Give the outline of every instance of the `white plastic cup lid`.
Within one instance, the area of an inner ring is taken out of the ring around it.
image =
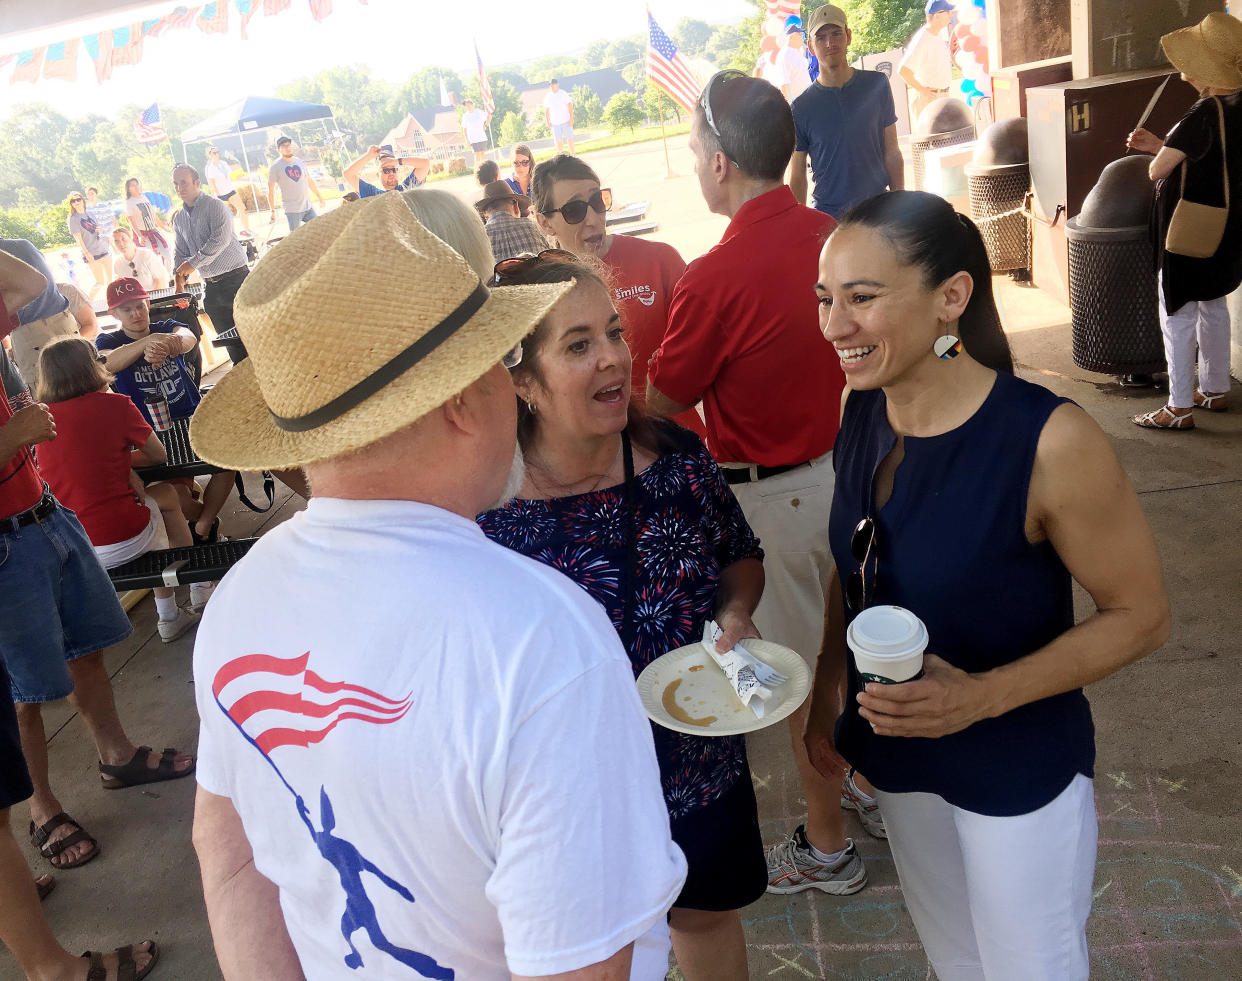
[[[877,660],[901,660],[925,650],[929,639],[927,629],[919,617],[904,608],[888,605],[869,607],[859,613],[852,622],[847,633],[847,640],[851,648]]]

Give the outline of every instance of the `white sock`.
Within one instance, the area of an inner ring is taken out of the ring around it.
[[[812,844],[810,843],[808,838],[808,843],[812,857],[823,865],[830,866],[834,865],[842,859],[848,849],[848,845],[841,850],[834,853],[828,854],[822,852]]]
[[[175,620],[179,613],[175,595],[165,598],[155,597],[155,602],[159,620],[164,621],[168,621]]]

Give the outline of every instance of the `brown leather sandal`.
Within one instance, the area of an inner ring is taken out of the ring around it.
[[[61,812],[55,815],[39,828],[31,821],[29,827],[30,840],[43,858],[47,859],[54,869],[63,870],[75,868],[85,864],[96,858],[100,850],[97,842],[82,826],[66,813]],[[89,842],[92,847],[85,855],[73,861],[59,862],[55,859],[72,846],[84,841]],[[78,829],[58,840],[52,841],[51,836],[57,829],[68,824]]]
[[[140,981],[148,975],[159,960],[159,947],[152,939],[149,950],[151,960],[141,970],[137,969],[133,954],[135,945],[129,945],[115,949],[118,961],[115,975],[110,976],[103,962],[103,953],[91,951],[84,952],[81,956],[90,960],[86,981]]]
[[[119,789],[151,783],[179,779],[192,774],[195,769],[195,763],[192,758],[189,768],[179,773],[175,768],[174,758],[179,751],[174,748],[163,748],[157,767],[152,768],[147,765],[148,754],[154,751],[148,746],[139,746],[132,758],[127,763],[115,765],[99,763],[98,768],[103,777],[102,786],[106,789]]]

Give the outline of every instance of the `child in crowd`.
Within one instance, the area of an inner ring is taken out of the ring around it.
[[[56,424],[57,436],[39,447],[40,471],[59,500],[78,515],[104,568],[114,568],[152,550],[191,545],[191,535],[172,486],[161,483],[145,487],[133,467],[162,463],[167,458],[163,446],[129,397],[107,391],[115,377],[104,368],[102,356],[83,338],[68,337],[47,346],[41,353],[39,399],[47,404]],[[197,621],[214,584],[191,585],[189,608],[178,607],[174,588],[160,587],[154,589],[160,639],[168,643],[188,631]]]

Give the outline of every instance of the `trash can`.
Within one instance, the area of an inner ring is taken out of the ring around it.
[[[971,163],[966,169],[969,192],[970,216],[979,228],[987,250],[991,269],[996,272],[1026,272],[1030,266],[1030,222],[1023,212],[1023,204],[1030,187],[1026,118],[1013,118],[994,123],[982,132]]]
[[[935,100],[925,108],[918,118],[911,139],[915,189],[925,191],[924,170],[924,155],[930,150],[970,142],[975,136],[972,114],[966,104],[955,98],[946,96]]]
[[[1149,236],[1148,220],[1154,188],[1147,173],[1150,156],[1138,155],[1116,160],[1105,167],[1098,182],[1085,199],[1081,213],[1067,222],[1073,363],[1084,369],[1109,374],[1148,374],[1165,370],[1164,351],[1157,310],[1157,289],[1153,250]]]

